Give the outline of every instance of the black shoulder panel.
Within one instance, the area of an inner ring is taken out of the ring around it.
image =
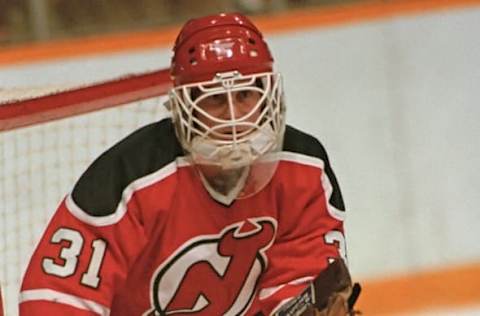
[[[333,189],[332,195],[329,202],[336,208],[340,210],[345,210],[345,208],[341,192],[335,175],[330,165],[327,153],[323,145],[314,137],[299,130],[287,125],[284,138],[283,151],[297,153],[321,159],[324,163],[325,168],[325,172],[332,185]]]
[[[72,197],[76,204],[85,212],[93,216],[104,216],[114,213],[120,201],[124,189],[135,180],[159,170],[183,154],[175,134],[173,125],[170,119],[165,119],[159,122],[153,123],[137,130],[122,140],[104,153],[93,162],[80,178],[74,187]]]

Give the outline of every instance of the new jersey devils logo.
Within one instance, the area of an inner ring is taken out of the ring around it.
[[[236,223],[227,227],[218,235],[199,236],[185,243],[163,264],[157,269],[152,280],[152,308],[143,315],[236,315],[241,315],[247,310],[253,299],[259,277],[266,268],[267,262],[265,251],[272,245],[275,236],[277,223],[275,219],[268,217],[261,217],[242,222]]]

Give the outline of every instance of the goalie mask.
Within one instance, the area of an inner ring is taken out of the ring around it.
[[[247,18],[239,14],[219,14],[189,21],[182,29],[175,44],[171,67],[171,75],[175,85],[169,94],[169,102],[177,135],[182,146],[195,166],[206,189],[215,200],[228,205],[238,198],[246,198],[256,193],[266,186],[274,174],[276,167],[275,153],[281,149],[285,126],[284,115],[283,94],[280,75],[272,72],[273,60],[261,33]]]

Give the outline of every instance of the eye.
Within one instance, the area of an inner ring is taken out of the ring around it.
[[[261,95],[259,92],[252,90],[240,90],[242,91],[238,91],[235,95],[235,99],[237,102],[244,103],[253,104],[257,102],[261,97]]]
[[[215,94],[217,95],[213,95],[207,98],[208,101],[209,99],[212,103],[217,104],[221,104],[226,102],[227,98],[225,94]]]
[[[237,95],[237,99],[240,101],[242,101],[247,99],[253,97],[253,92],[249,90],[241,90],[243,91],[239,91]]]
[[[216,95],[211,95],[202,100],[198,103],[199,107],[203,108],[206,111],[211,113],[221,110],[228,101],[227,100],[227,96],[224,94],[214,94]]]

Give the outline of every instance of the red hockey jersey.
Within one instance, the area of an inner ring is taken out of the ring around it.
[[[279,163],[275,174],[268,186],[252,197],[238,200],[228,207],[214,201],[203,187],[193,168],[185,162],[170,120],[166,119],[140,129],[107,151],[90,166],[58,208],[32,257],[24,278],[20,295],[20,315],[115,315],[242,315],[271,314],[290,298],[298,294],[334,257],[345,256],[345,241],[343,233],[344,206],[337,183],[322,145],[314,138],[291,127],[287,127]]]

